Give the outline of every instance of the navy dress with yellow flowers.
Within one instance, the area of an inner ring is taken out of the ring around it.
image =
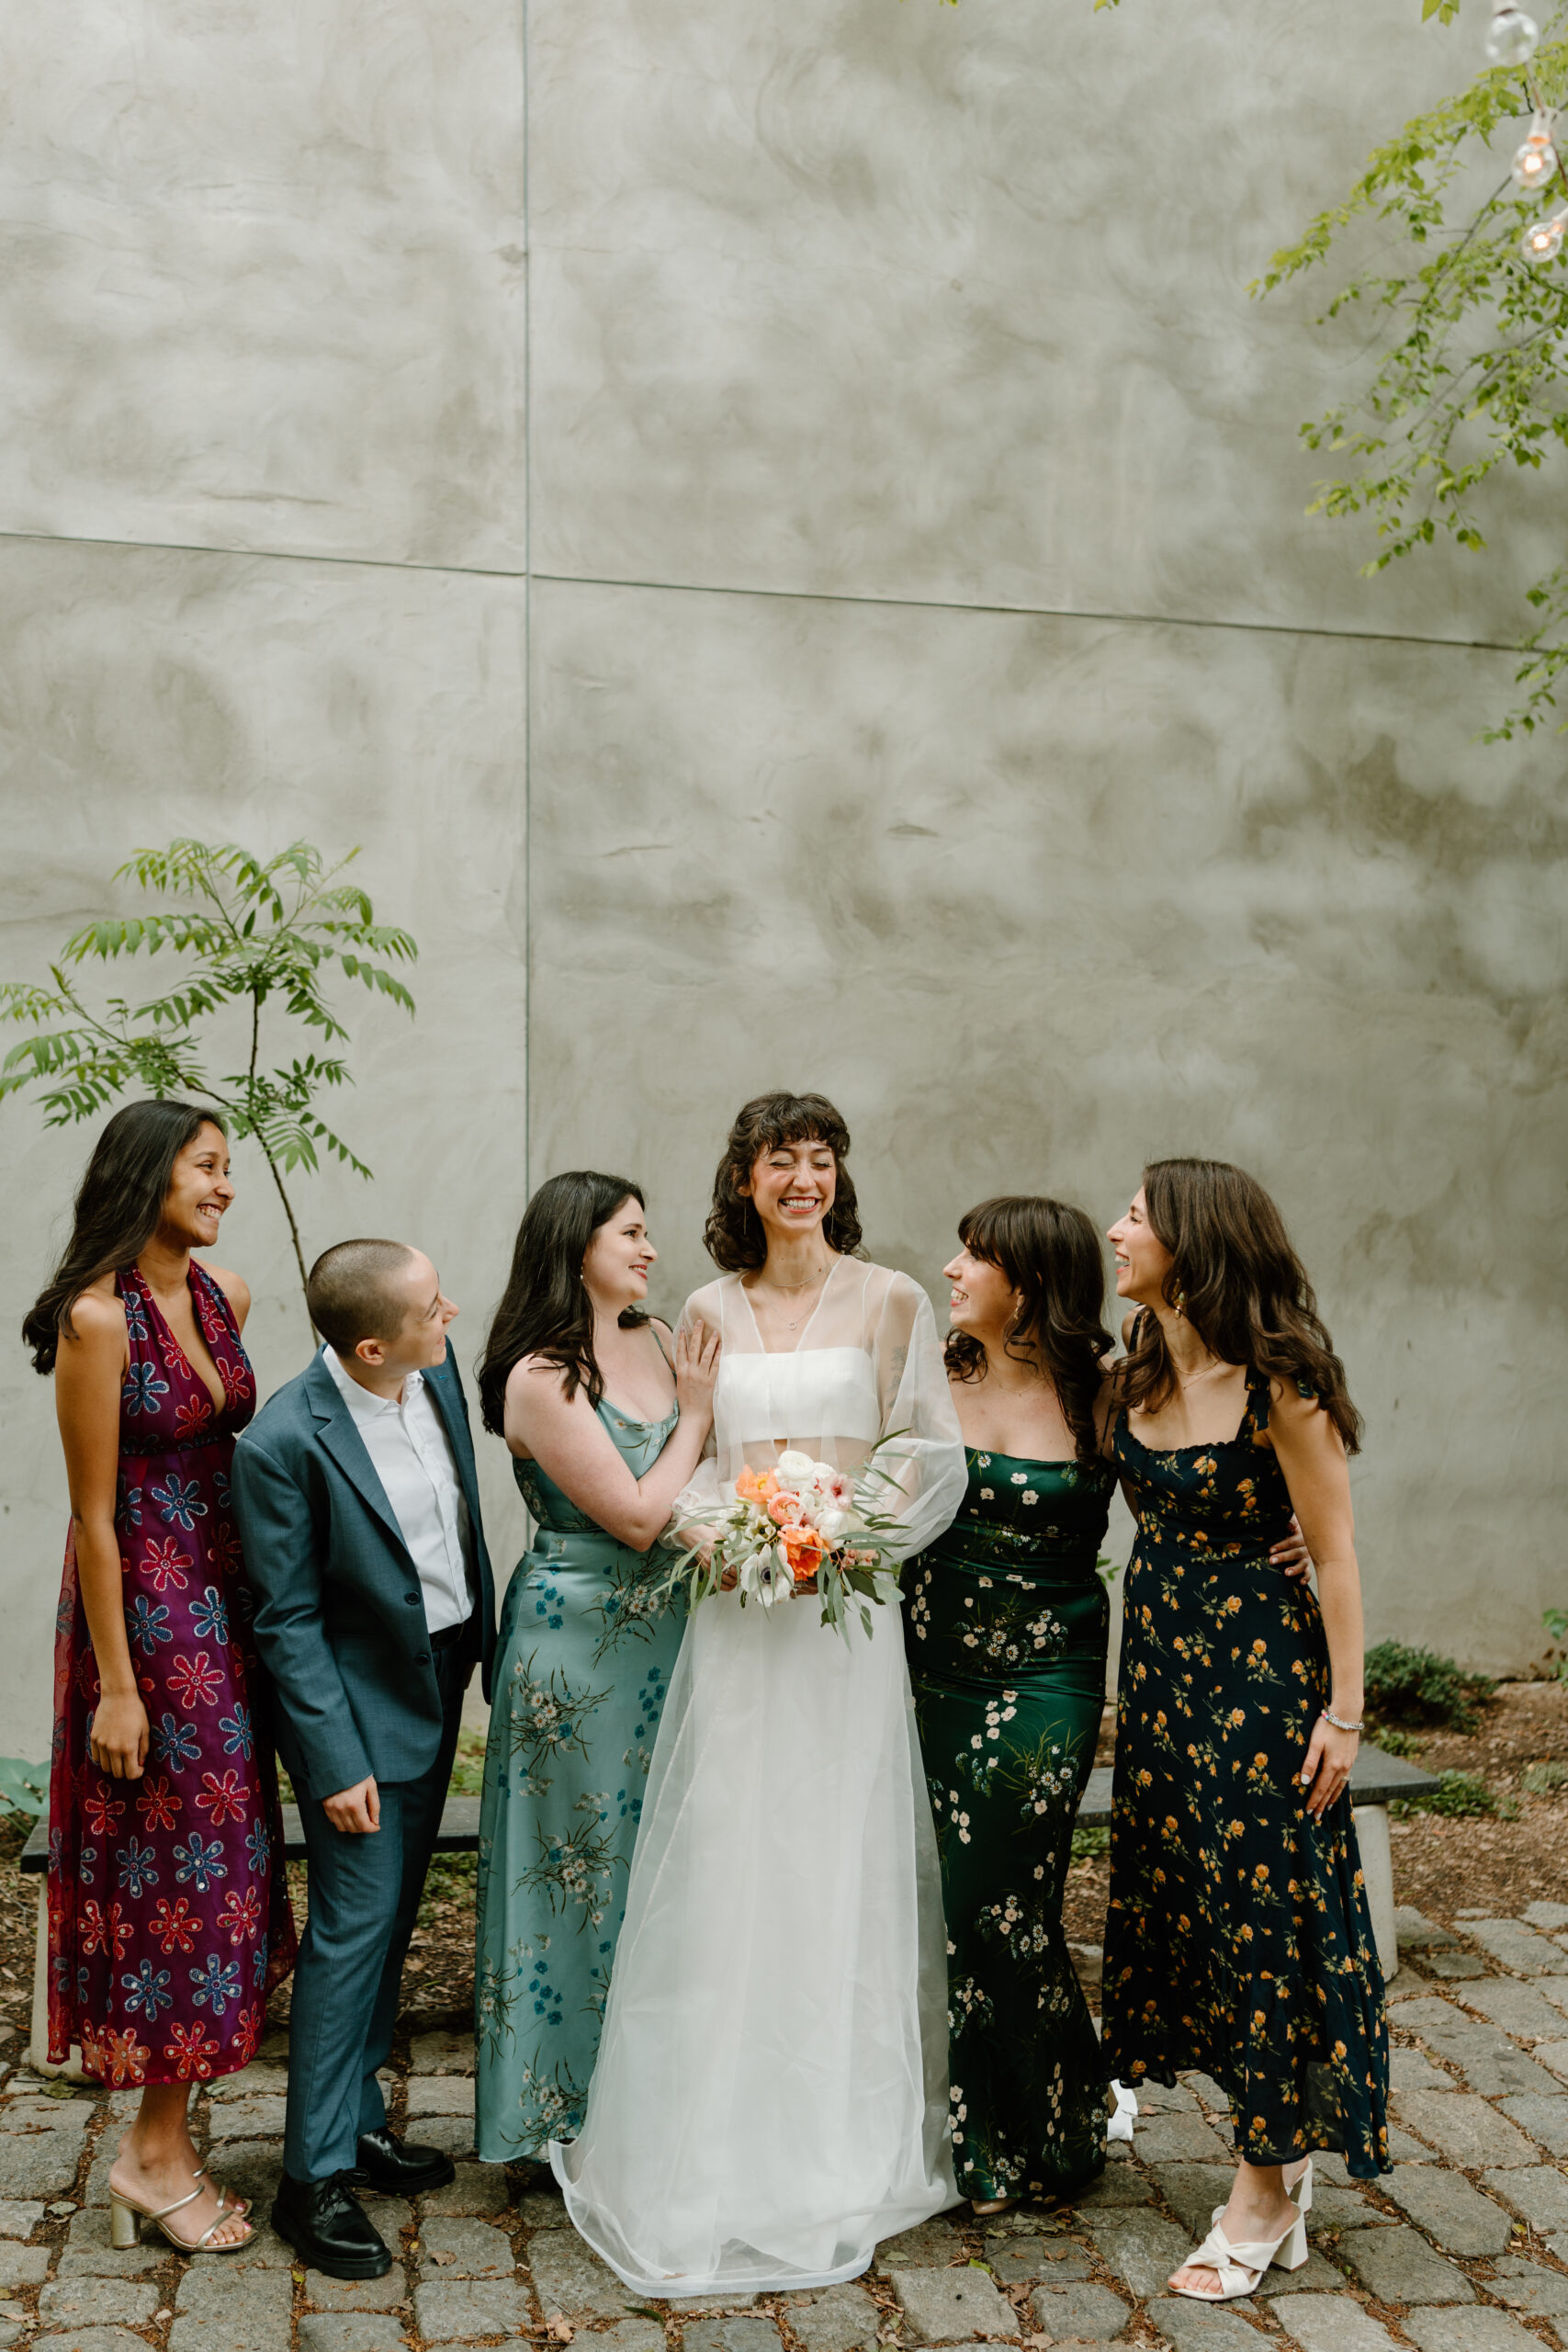
[[[536,2155],[551,2137],[572,2135],[582,2124],[659,1722],[684,1630],[684,1606],[657,1600],[671,1555],[629,1550],[580,1510],[536,1462],[513,1459],[513,1473],[537,1532],[510,1581],[501,1610],[480,1812],[475,1993],[477,2148],[487,2162]],[[621,1413],[605,1398],[597,1411],[635,1479],[646,1476],[674,1432],[679,1410],[650,1423]]]
[[[1047,1462],[969,1450],[966,1498],[951,1527],[906,1569],[906,1641],[922,1752],[938,1838],[948,1939],[950,2127],[958,2190],[975,2200],[1072,2191],[1104,2165],[1106,2068],[1063,1935],[1062,1906],[1075,1815],[1092,1764],[1104,1700],[1110,1603],[1096,1569],[1116,1474],[1109,1463]]]
[[[1315,1594],[1269,1563],[1269,1549],[1287,1535],[1292,1507],[1283,1474],[1265,1439],[1270,1394],[1267,1376],[1249,1373],[1241,1430],[1230,1442],[1152,1452],[1118,1419],[1112,1445],[1140,1530],[1125,1588],[1102,2009],[1107,2070],[1131,2086],[1201,2069],[1228,2094],[1238,2154],[1256,2165],[1288,2164],[1314,2148],[1338,2151],[1356,2178],[1387,2170],[1388,2045],[1382,1984],[1348,1792],[1314,1823],[1299,1776],[1312,1730],[1329,1695],[1327,1646]]]

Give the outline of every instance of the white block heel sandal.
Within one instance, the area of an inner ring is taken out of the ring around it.
[[[1214,2208],[1213,2224],[1208,2236],[1181,2267],[1212,2268],[1216,2274],[1218,2289],[1214,2293],[1191,2286],[1171,2286],[1173,2293],[1205,2302],[1218,2302],[1252,2296],[1265,2272],[1274,2264],[1289,2271],[1303,2267],[1308,2258],[1304,2212],[1298,2211],[1275,2241],[1232,2245],[1219,2225],[1224,2207]]]

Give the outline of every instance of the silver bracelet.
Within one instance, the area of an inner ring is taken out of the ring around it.
[[[1335,1728],[1345,1734],[1360,1735],[1364,1729],[1364,1721],[1359,1723],[1348,1723],[1337,1716],[1330,1708],[1325,1706],[1322,1711],[1323,1717]]]

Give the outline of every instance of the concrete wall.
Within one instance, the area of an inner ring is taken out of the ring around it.
[[[364,848],[363,881],[423,942],[419,1021],[355,1003],[356,1092],[342,1114],[377,1186],[335,1172],[303,1189],[308,1249],[352,1229],[403,1232],[430,1248],[468,1313],[457,1334],[471,1360],[530,1176],[597,1159],[648,1182],[669,1307],[702,1272],[699,1218],[723,1126],[743,1095],[774,1081],[826,1087],[849,1116],[871,1245],[934,1286],[961,1208],[998,1186],[1055,1189],[1111,1217],[1150,1153],[1199,1149],[1245,1160],[1285,1204],[1371,1426],[1356,1480],[1371,1625],[1497,1666],[1527,1662],[1561,1580],[1563,1479],[1546,1410],[1566,1367],[1561,748],[1478,749],[1510,669],[1496,650],[1551,518],[1526,484],[1496,556],[1361,582],[1352,538],[1303,519],[1312,475],[1294,426],[1345,390],[1368,328],[1314,332],[1322,288],[1252,304],[1247,281],[1394,122],[1473,70],[1479,26],[1421,30],[1413,0],[1344,26],[1321,9],[1011,0],[807,0],[784,13],[685,0],[285,0],[258,17],[184,0],[73,0],[0,27],[0,975],[34,978],[131,847],[175,833]],[[0,1660],[0,1751],[42,1754],[64,1497],[49,1394],[14,1349],[0,1357],[0,1573],[13,1636]],[[10,1236],[0,1263],[0,1329],[12,1331],[56,1244],[86,1140],[0,1111]],[[267,1387],[298,1367],[304,1337],[280,1216],[245,1153],[222,1249],[256,1287],[255,1357]],[[523,1526],[498,1447],[483,1448],[495,1551],[510,1558]]]

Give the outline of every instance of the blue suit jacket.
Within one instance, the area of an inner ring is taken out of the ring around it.
[[[441,1736],[442,1713],[419,1581],[399,1524],[345,1403],[319,1353],[306,1369],[274,1396],[236,1442],[233,1468],[234,1501],[248,1577],[256,1599],[254,1637],[274,1685],[272,1711],[276,1746],[288,1770],[321,1799],[374,1776],[388,1782],[416,1779],[434,1763]],[[488,1699],[494,1643],[494,1590],[483,1532],[466,1400],[450,1347],[444,1363],[423,1374],[448,1437],[467,1503],[479,1594],[483,1687]]]

